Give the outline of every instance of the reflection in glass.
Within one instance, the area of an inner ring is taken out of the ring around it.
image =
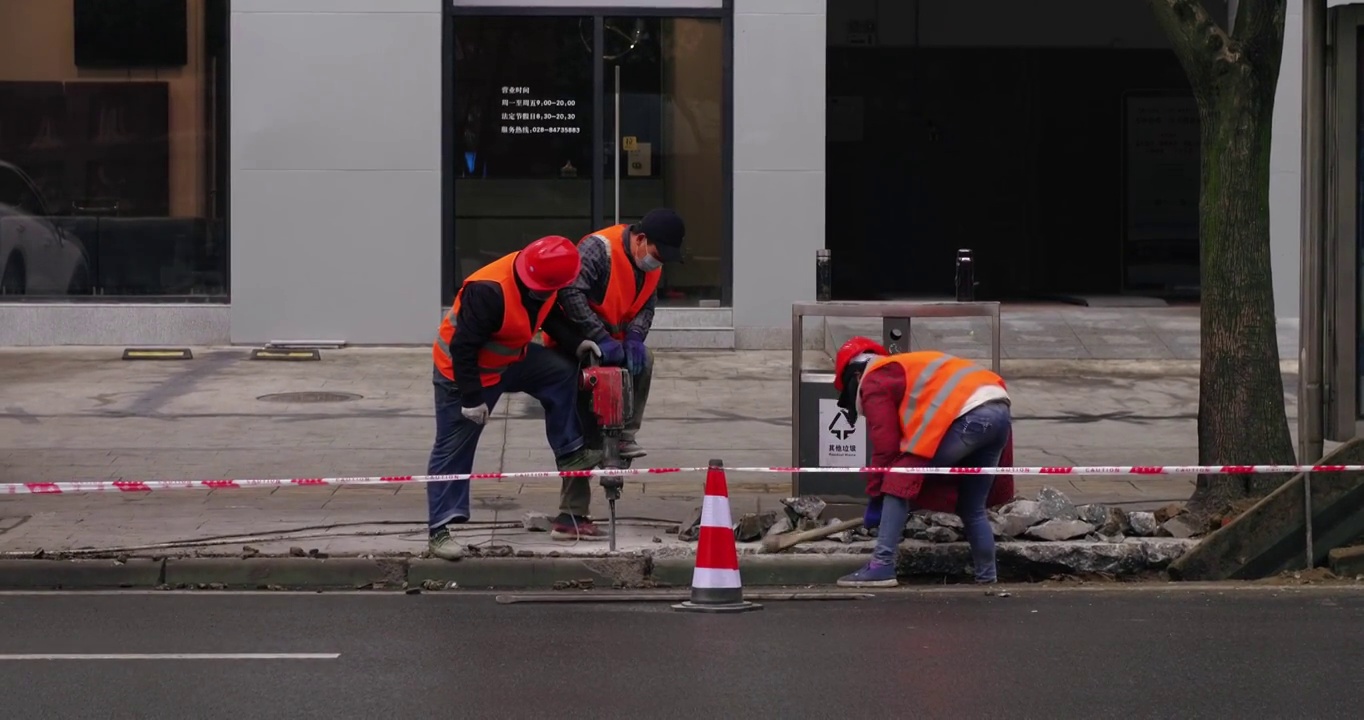
[[[616,222],[636,222],[653,207],[674,207],[687,222],[685,263],[665,270],[659,292],[660,304],[682,305],[722,301],[728,240],[723,113],[723,26],[719,18],[603,17],[604,47],[593,48],[594,17],[494,16],[454,18],[454,77],[451,89],[454,99],[454,283],[443,291],[448,303],[458,282],[486,263],[541,236],[555,233],[575,239]],[[602,217],[593,217],[593,177],[602,181]],[[599,103],[593,99],[597,71],[605,89]],[[603,122],[603,137],[593,137],[595,120]]]
[[[592,79],[591,49],[580,38],[581,17],[468,17],[455,18],[453,95],[456,170],[454,189],[456,285],[481,266],[544,235],[563,235],[575,240],[593,230],[591,213]],[[443,294],[449,302],[456,287],[447,287]]]
[[[666,268],[659,289],[659,303],[665,305],[691,305],[722,300],[726,237],[723,162],[723,32],[719,18],[633,18],[609,17],[605,19],[603,59],[606,94],[601,109],[606,118],[606,150],[603,165],[608,225],[618,214],[621,223],[637,222],[652,207],[673,207],[688,224],[683,264]],[[614,185],[618,169],[620,180],[619,196]],[[616,118],[617,91],[619,95],[619,127]],[[616,142],[621,145],[617,163]]]
[[[227,0],[186,0],[184,21],[144,23],[158,32],[186,34],[188,53],[185,64],[171,67],[134,67],[144,60],[130,55],[123,64],[114,54],[122,44],[102,42],[101,70],[76,67],[81,48],[73,48],[73,2],[12,2],[0,4],[0,293],[8,300],[26,297],[147,296],[224,299],[227,293],[226,192]],[[136,13],[152,12],[155,3],[108,4],[101,23],[141,23]],[[95,42],[110,29],[93,21],[74,42]]]

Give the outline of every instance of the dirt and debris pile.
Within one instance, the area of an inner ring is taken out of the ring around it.
[[[1202,536],[1221,523],[1221,517],[1208,523],[1186,513],[1182,505],[1171,504],[1154,511],[1130,511],[1102,504],[1075,505],[1063,492],[1051,487],[1043,487],[1034,498],[1018,497],[989,511],[989,522],[996,538],[1009,541],[1040,542],[1080,541],[1120,543],[1129,538],[1167,538],[1188,539]],[[836,523],[838,519],[822,517],[827,504],[817,496],[784,498],[782,509],[742,515],[734,524],[735,539],[740,542],[756,542],[771,535],[811,530]],[[905,525],[903,538],[936,543],[954,543],[964,540],[964,526],[960,517],[952,513],[913,511]],[[669,531],[685,541],[697,540],[701,511],[698,505],[683,523]],[[834,542],[848,543],[873,539],[873,534],[861,528],[837,533],[828,539]]]

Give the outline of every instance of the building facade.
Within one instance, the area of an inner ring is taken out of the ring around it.
[[[835,267],[856,267],[844,287],[871,276],[879,248],[901,242],[896,226],[844,230],[847,218],[830,216],[834,193],[865,174],[849,158],[892,157],[896,147],[862,141],[860,128],[885,117],[893,137],[901,110],[849,109],[830,98],[868,92],[831,90],[830,59],[849,46],[925,48],[1102,48],[1158,51],[1162,42],[1140,0],[1096,12],[1092,0],[1046,0],[1044,18],[1001,0],[964,15],[957,0],[228,0],[141,0],[124,3],[0,0],[0,336],[0,345],[188,345],[313,340],[368,344],[427,344],[459,281],[480,265],[543,234],[579,235],[667,204],[689,222],[686,264],[667,270],[656,327],[660,346],[703,348],[788,348],[791,301],[815,299],[815,250],[832,247]],[[1299,293],[1300,5],[1291,1],[1275,122],[1271,190],[1276,306],[1281,318],[1296,319]],[[1048,161],[1035,155],[1007,164],[1025,177]],[[859,253],[871,265],[839,264]],[[1124,94],[1148,82],[1139,74]]]

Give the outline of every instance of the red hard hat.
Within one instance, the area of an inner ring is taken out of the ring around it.
[[[538,292],[549,292],[556,291],[571,284],[579,274],[581,263],[580,253],[570,240],[561,236],[546,236],[532,242],[518,254],[515,260],[515,268],[519,276],[529,289]]]
[[[835,372],[834,383],[835,389],[841,393],[843,389],[843,373],[852,360],[863,353],[872,353],[880,355],[889,355],[888,351],[880,344],[869,338],[861,336],[855,336],[843,344],[838,351],[835,360]]]

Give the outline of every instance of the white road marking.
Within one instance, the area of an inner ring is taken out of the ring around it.
[[[339,659],[340,653],[175,653],[131,654],[91,654],[0,654],[0,661],[79,660],[308,660]]]

